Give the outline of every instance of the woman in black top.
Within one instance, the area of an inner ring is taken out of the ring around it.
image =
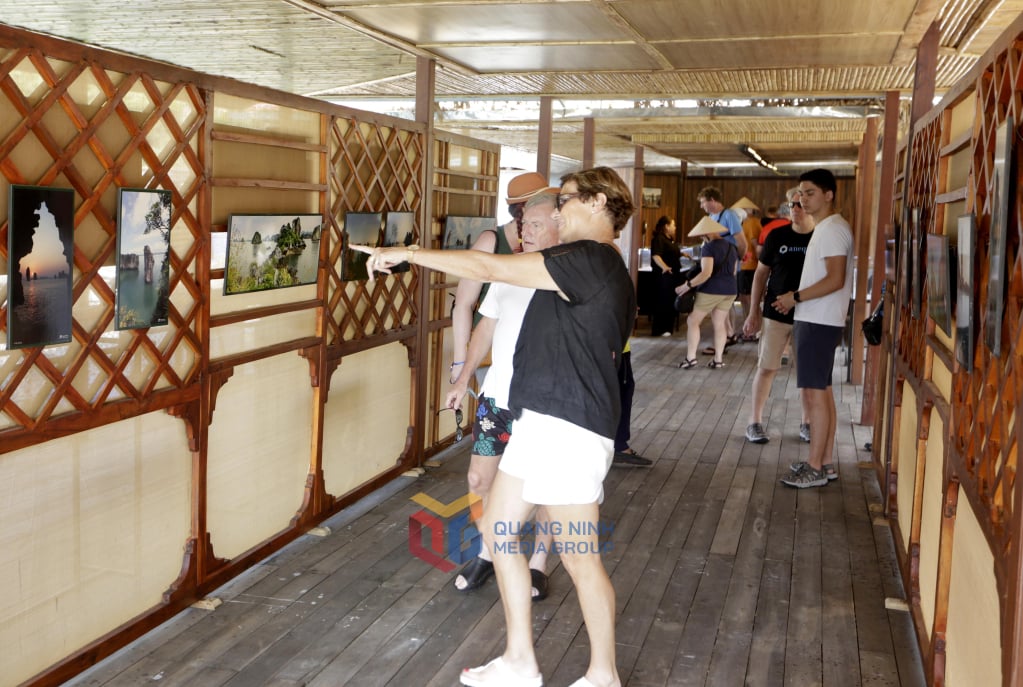
[[[674,220],[662,215],[657,223],[651,241],[651,259],[656,288],[656,299],[653,310],[652,336],[672,336],[676,315],[674,308],[676,279],[679,266],[680,247],[675,240],[676,225]]]

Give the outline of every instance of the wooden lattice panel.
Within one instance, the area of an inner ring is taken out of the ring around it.
[[[0,167],[7,183],[70,188],[75,192],[75,234],[72,342],[62,345],[6,351],[0,355],[2,439],[46,428],[46,423],[60,415],[93,413],[115,400],[147,401],[158,391],[183,388],[198,379],[201,349],[197,323],[203,293],[194,275],[203,238],[195,207],[204,177],[198,142],[206,117],[202,93],[192,86],[159,82],[142,73],[119,74],[89,62],[65,62],[49,59],[34,49],[7,52],[0,63],[0,95],[23,119],[0,143]],[[172,191],[169,324],[160,328],[114,331],[115,299],[112,265],[116,264],[118,187],[164,189]],[[7,258],[8,208],[4,203],[0,236],[0,252]],[[6,328],[7,299],[0,308],[0,329]]]
[[[977,242],[976,257],[977,338],[974,370],[968,372],[961,369],[955,374],[952,433],[953,445],[966,474],[959,475],[978,514],[987,514],[981,521],[995,551],[1004,554],[1009,550],[1012,523],[1017,505],[1013,500],[1018,451],[1017,412],[1023,388],[1023,344],[1020,340],[1021,303],[1023,299],[1023,269],[1020,262],[1021,229],[1023,222],[1020,212],[1018,170],[1013,199],[1009,199],[1009,231],[1006,243],[1007,275],[1001,357],[994,357],[986,343],[984,312],[991,282],[989,271],[991,232],[995,198],[994,162],[998,127],[1011,115],[1015,125],[1013,152],[1018,165],[1021,144],[1019,123],[1023,113],[1021,94],[1023,87],[1023,44],[1016,40],[977,80],[977,135],[973,151],[973,174],[976,191]]]
[[[371,284],[364,281],[341,281],[340,266],[344,248],[341,224],[347,212],[413,212],[415,217],[414,242],[421,241],[420,210],[423,200],[424,139],[421,133],[399,129],[382,124],[338,117],[332,120],[329,129],[329,194],[331,205],[328,217],[331,238],[327,263],[327,282],[326,333],[328,346],[359,339],[410,326],[417,319],[418,309],[413,296],[418,286],[418,271],[414,270],[378,279]]]

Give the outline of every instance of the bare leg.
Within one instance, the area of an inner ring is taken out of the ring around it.
[[[762,423],[762,414],[777,370],[769,370],[758,367],[753,380],[752,385],[751,410],[749,423]]]
[[[467,475],[468,486],[470,492],[480,497],[485,509],[489,492],[494,479],[497,472],[500,458],[495,456],[481,456],[473,453],[470,458],[470,464]],[[485,541],[482,541],[478,557],[487,561],[493,560]],[[454,582],[456,589],[463,590],[468,586],[468,582],[463,575],[458,574]]]
[[[814,469],[821,470],[824,463],[830,463],[833,453],[836,426],[837,422],[833,390],[829,387],[825,389],[815,389],[805,388],[801,391],[811,427],[811,438],[808,462]]]
[[[729,335],[725,324],[730,321],[731,310],[727,311],[716,309],[711,312],[711,318],[713,326],[714,347],[715,351],[714,358],[715,362],[722,362],[722,357],[726,344],[726,340]]]
[[[551,534],[550,517],[546,507],[541,505],[536,512],[535,518],[537,533],[534,540],[534,548],[529,561],[529,568],[546,573],[547,559],[553,544],[553,535]]]
[[[695,310],[687,317],[687,359],[695,359],[697,355],[700,341],[700,326],[707,313],[704,311]]]
[[[562,526],[558,538],[561,560],[575,585],[590,643],[590,662],[585,677],[596,687],[621,687],[615,664],[615,639],[614,635],[615,593],[600,556],[598,505],[594,503],[581,505],[548,506],[552,519]]]
[[[540,674],[534,651],[532,633],[532,607],[530,577],[526,561],[520,550],[518,534],[534,506],[522,500],[522,480],[499,471],[493,482],[483,519],[483,536],[493,555],[496,574],[506,621],[506,646],[502,657],[506,666],[518,675],[530,677]],[[477,675],[485,679],[486,671]]]

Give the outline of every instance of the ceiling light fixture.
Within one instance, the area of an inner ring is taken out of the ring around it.
[[[748,145],[744,144],[740,146],[740,151],[754,160],[759,165],[776,173],[778,173],[778,167],[768,161],[755,149]]]

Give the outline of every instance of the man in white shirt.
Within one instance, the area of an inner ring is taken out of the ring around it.
[[[834,208],[836,185],[835,176],[826,169],[815,169],[801,175],[799,185],[801,206],[815,220],[815,229],[809,243],[798,290],[780,295],[773,303],[782,314],[795,308],[793,335],[795,343],[798,386],[809,414],[811,430],[809,461],[792,463],[792,475],[781,480],[786,485],[798,488],[819,487],[838,477],[832,461],[836,429],[836,407],[831,382],[836,348],[842,340],[852,288],[853,235],[849,224]]]

